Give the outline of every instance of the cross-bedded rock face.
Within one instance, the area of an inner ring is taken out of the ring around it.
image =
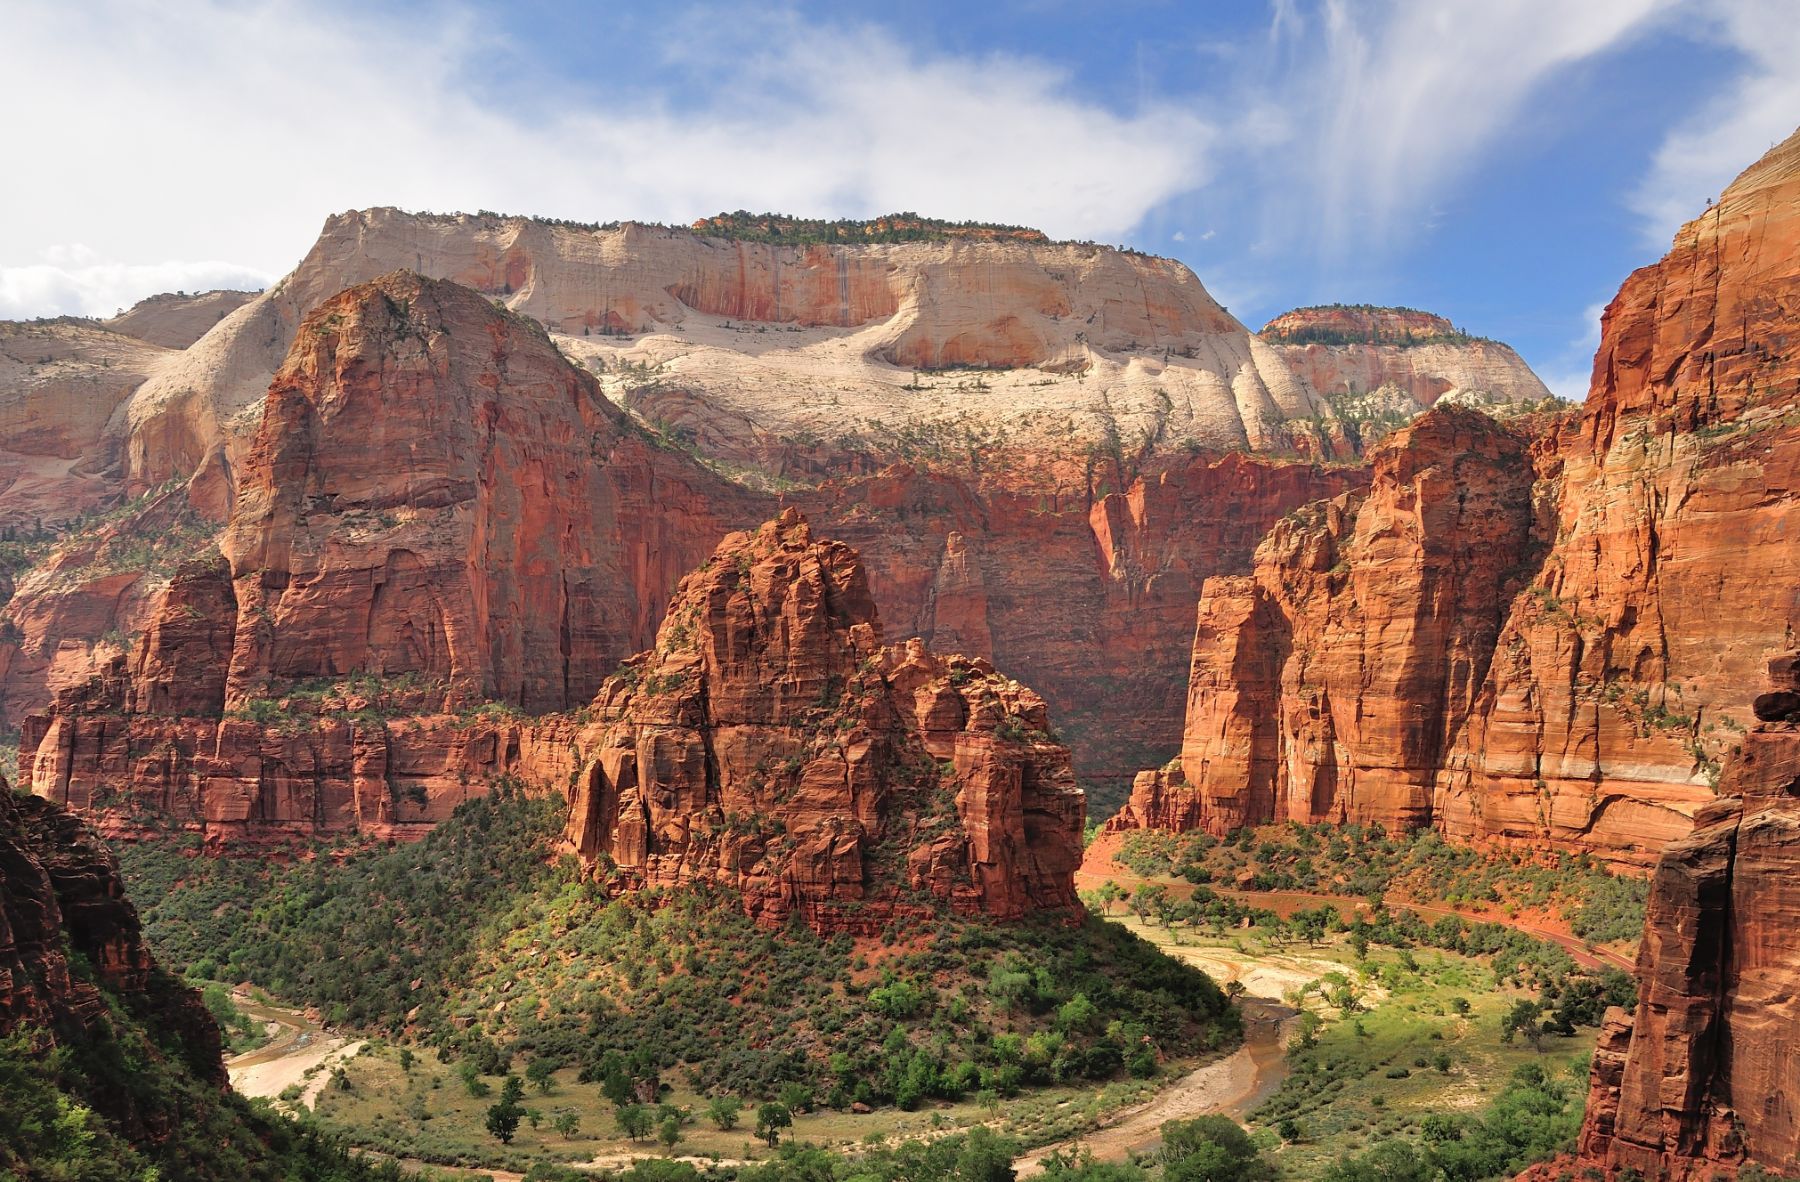
[[[590,755],[575,791],[567,836],[582,860],[633,884],[668,884],[703,879],[741,888],[752,913],[774,923],[797,911],[815,930],[879,931],[894,915],[937,907],[1010,919],[1045,910],[1078,914],[1071,875],[1080,858],[1084,800],[1070,772],[1068,751],[1051,738],[1043,700],[978,659],[935,657],[918,642],[883,648],[867,581],[855,550],[819,540],[793,510],[752,534],[735,534],[676,592],[654,650],[637,656],[599,692],[595,721],[579,740]]]
[[[1762,714],[1773,719],[1749,733],[1721,776],[1720,799],[1699,814],[1694,833],[1668,847],[1655,868],[1638,964],[1639,1004],[1635,1015],[1611,1010],[1594,1063],[1580,1153],[1587,1163],[1679,1180],[1711,1178],[1750,1159],[1785,1175],[1800,1168],[1800,1104],[1794,1092],[1794,1064],[1800,1056],[1800,1007],[1793,986],[1800,977],[1800,724],[1789,702],[1766,701]],[[1776,693],[1800,693],[1792,654],[1773,666]]]

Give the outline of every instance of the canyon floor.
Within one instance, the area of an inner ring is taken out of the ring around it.
[[[1121,1162],[1155,1152],[1163,1123],[1217,1112],[1245,1123],[1267,1148],[1284,1178],[1312,1178],[1323,1164],[1420,1125],[1433,1112],[1482,1110],[1522,1065],[1536,1063],[1555,1077],[1585,1061],[1594,1032],[1544,1040],[1543,1049],[1499,1040],[1500,1017],[1523,992],[1495,982],[1481,960],[1441,952],[1381,950],[1359,958],[1342,933],[1307,948],[1275,943],[1256,927],[1213,936],[1120,914],[1109,918],[1168,953],[1242,989],[1247,1040],[1227,1055],[1167,1064],[1155,1080],[1041,1089],[1006,1099],[854,1113],[821,1110],[796,1114],[791,1139],[835,1149],[931,1138],[983,1125],[1035,1147],[1017,1162],[1021,1178],[1037,1175],[1051,1153]],[[511,1147],[498,1146],[481,1125],[490,1098],[470,1097],[452,1067],[421,1051],[403,1068],[398,1047],[378,1040],[352,1042],[299,1010],[253,1003],[247,1012],[285,1027],[273,1042],[232,1062],[233,1085],[248,1096],[300,1095],[323,1125],[368,1151],[397,1157],[411,1166],[461,1169],[505,1182],[533,1159],[560,1161],[581,1170],[615,1170],[638,1158],[675,1157],[699,1164],[756,1162],[772,1154],[750,1131],[750,1111],[733,1131],[716,1130],[703,1117],[706,1100],[679,1088],[665,1099],[697,1114],[671,1153],[619,1135],[610,1103],[571,1069],[557,1072],[546,1091],[532,1090],[523,1103],[542,1117],[538,1128],[522,1125]],[[1350,1063],[1345,1086],[1324,1086],[1290,1075],[1291,1050],[1304,1012],[1316,1016],[1316,1040],[1327,1056]],[[1327,1003],[1327,989],[1347,980],[1359,997],[1353,1013]],[[1299,1136],[1287,1142],[1276,1132],[1280,1112],[1297,1113]],[[1338,900],[1288,891],[1286,909]],[[572,1136],[554,1131],[552,1121],[565,1112],[577,1117]],[[1579,954],[1583,942],[1565,936],[1560,943]],[[343,1068],[343,1086],[331,1081],[336,1066]]]

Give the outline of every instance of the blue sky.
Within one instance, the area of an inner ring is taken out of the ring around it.
[[[1285,0],[1206,4],[1154,0],[752,5],[404,0],[356,5],[275,0],[94,0],[83,5],[25,0],[11,5],[0,49],[0,97],[13,112],[14,177],[0,189],[0,317],[106,311],[156,290],[265,282],[293,266],[328,212],[371,204],[679,221],[736,206],[848,217],[897,209],[1035,224],[1056,235],[1120,242],[1182,259],[1250,327],[1295,304],[1340,300],[1413,304],[1514,344],[1559,392],[1578,396],[1585,383],[1599,310],[1628,271],[1661,255],[1675,226],[1800,120],[1800,25],[1794,0]]]

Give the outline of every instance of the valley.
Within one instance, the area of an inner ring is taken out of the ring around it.
[[[1724,188],[1606,307],[1586,401],[1559,401],[1511,348],[1420,309],[1343,303],[1294,308],[1252,332],[1179,261],[998,223],[723,214],[684,226],[372,208],[333,214],[293,272],[263,291],[162,295],[118,315],[11,323],[0,332],[0,726],[18,730],[0,810],[0,1182],[345,1182],[481,1175],[513,1182],[1491,1182],[1743,1182],[1800,1173],[1795,866],[1800,865],[1800,354],[1800,132]]]

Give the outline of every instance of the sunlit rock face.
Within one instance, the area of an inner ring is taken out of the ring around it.
[[[1071,773],[1068,750],[1053,739],[1043,699],[978,659],[936,656],[917,641],[886,647],[857,552],[840,543],[816,540],[806,521],[791,510],[755,532],[733,535],[678,589],[654,649],[638,656],[602,689],[580,744],[588,756],[573,795],[568,839],[585,864],[621,886],[713,881],[741,891],[752,915],[774,924],[797,912],[816,931],[878,932],[894,918],[938,908],[1010,919],[1042,912],[1078,916],[1072,874],[1081,857],[1084,798]]]

